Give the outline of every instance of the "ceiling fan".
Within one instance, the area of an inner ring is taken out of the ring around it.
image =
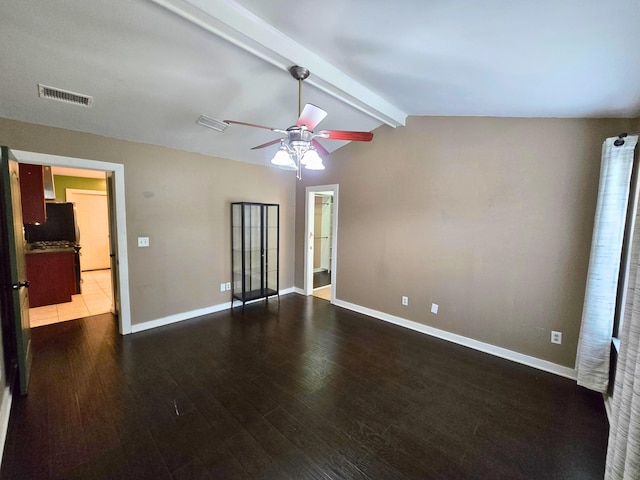
[[[313,129],[327,116],[327,112],[317,106],[308,103],[301,109],[302,83],[310,74],[309,69],[295,65],[289,69],[290,74],[297,80],[299,85],[298,102],[298,119],[296,124],[286,129],[274,128],[232,120],[223,120],[228,124],[234,124],[265,129],[280,133],[284,137],[253,147],[252,150],[264,148],[280,142],[280,148],[270,162],[284,169],[297,171],[297,178],[301,180],[301,173],[302,167],[313,170],[324,170],[322,158],[330,153],[315,139],[362,141],[372,141],[373,133],[365,132],[330,130],[324,130],[314,133]]]

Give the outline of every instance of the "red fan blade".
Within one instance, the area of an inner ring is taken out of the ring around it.
[[[251,148],[251,150],[259,149],[267,147],[280,142],[281,140],[282,139],[277,139],[272,141],[256,146]]]
[[[325,157],[329,155],[329,153],[317,140],[313,139],[312,143],[318,153],[321,157]]]
[[[317,133],[319,137],[331,140],[341,140],[364,141],[371,141],[373,137],[373,133],[369,132],[342,131],[328,130],[324,130]]]
[[[243,125],[244,126],[260,128],[269,130],[274,131],[282,131],[281,129],[273,128],[260,125],[252,124],[238,121],[228,120],[222,120],[226,123],[231,124]]]
[[[312,130],[328,115],[327,112],[316,106],[312,104],[306,104],[297,122],[297,126],[306,126],[308,130]]]

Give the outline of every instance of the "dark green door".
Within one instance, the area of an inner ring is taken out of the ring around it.
[[[106,172],[107,197],[108,203],[109,227],[110,268],[111,270],[113,309],[112,313],[117,315],[120,310],[120,302],[118,276],[119,269],[119,264],[117,254],[117,231],[115,199],[115,189],[113,172]]]
[[[1,165],[0,172],[3,204],[2,229],[4,235],[3,242],[6,246],[3,253],[2,264],[6,269],[8,284],[3,287],[7,290],[3,296],[3,301],[7,304],[4,309],[10,316],[9,320],[13,327],[12,338],[8,340],[15,342],[15,359],[17,363],[17,372],[21,394],[26,394],[28,390],[29,378],[32,357],[29,315],[28,284],[26,277],[25,246],[20,190],[18,163],[7,147],[1,147]]]

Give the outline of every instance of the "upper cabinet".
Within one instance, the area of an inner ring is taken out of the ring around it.
[[[20,163],[19,168],[23,222],[25,224],[40,224],[46,222],[46,216],[44,192],[44,187],[43,166],[39,165],[24,164]]]

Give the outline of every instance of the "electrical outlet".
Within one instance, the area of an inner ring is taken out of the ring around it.
[[[149,247],[150,244],[149,237],[138,237],[138,247]]]
[[[438,304],[432,303],[431,306],[431,313],[436,314],[438,313],[438,308],[439,308]]]
[[[562,344],[562,332],[556,331],[552,331],[551,334],[551,343],[558,344]]]
[[[409,302],[409,300],[407,296],[402,296],[402,305],[407,306]]]
[[[221,283],[220,286],[220,291],[224,292],[225,290],[226,292],[226,285],[225,283]]]
[[[231,290],[231,282],[227,282],[226,285],[226,290]]]

